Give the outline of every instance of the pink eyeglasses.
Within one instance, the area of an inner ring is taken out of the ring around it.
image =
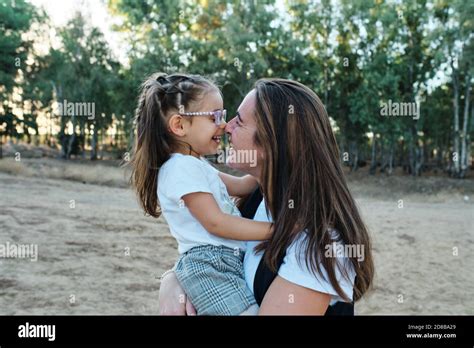
[[[222,109],[224,110],[219,110],[207,112],[187,112],[179,113],[179,115],[188,116],[214,116],[214,121],[216,125],[217,126],[221,125],[222,121],[226,121],[226,116],[227,114],[226,109]]]

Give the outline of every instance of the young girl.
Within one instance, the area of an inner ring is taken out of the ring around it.
[[[240,178],[221,173],[204,160],[202,156],[216,153],[224,131],[226,112],[220,91],[214,84],[201,76],[176,74],[154,74],[144,82],[136,113],[137,136],[132,160],[132,182],[138,194],[140,202],[146,213],[157,218],[162,212],[169,225],[171,233],[177,240],[180,256],[174,270],[179,281],[196,309],[198,315],[223,315],[256,314],[258,307],[251,291],[246,285],[243,272],[244,240],[267,240],[271,232],[271,224],[242,218],[230,196],[246,196],[255,189],[257,182],[249,175]]]

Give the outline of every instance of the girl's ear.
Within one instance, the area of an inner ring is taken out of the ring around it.
[[[175,135],[179,137],[185,136],[186,134],[186,128],[184,125],[185,120],[184,119],[181,115],[175,114],[169,118],[168,125],[170,132]]]

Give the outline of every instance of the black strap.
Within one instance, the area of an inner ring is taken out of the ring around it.
[[[325,316],[354,316],[354,302],[349,303],[340,301],[339,301],[334,304],[329,306],[325,313]]]
[[[248,198],[244,205],[240,210],[242,216],[249,219],[253,219],[258,208],[263,198],[260,188],[257,188]]]
[[[272,272],[264,261],[264,258],[266,253],[265,251],[259,264],[255,275],[253,287],[254,287],[254,294],[257,304],[260,306],[266,293],[270,286],[273,281],[277,275],[277,273]],[[285,254],[278,260],[277,267],[277,271],[283,262],[284,256],[286,255],[286,251]]]
[[[277,275],[277,273],[272,272],[268,267],[264,261],[264,256],[263,256],[258,266],[254,280],[254,293],[257,304],[260,306],[263,300],[265,294],[273,281]],[[251,219],[254,217],[255,213],[263,198],[262,194],[259,188],[257,188],[248,199],[241,210],[241,213],[243,217]],[[354,302],[348,303],[339,301],[332,305],[328,306],[325,316],[343,315],[352,316],[354,315]],[[280,267],[285,256],[285,254],[277,261],[277,270]]]

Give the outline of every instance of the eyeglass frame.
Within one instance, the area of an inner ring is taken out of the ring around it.
[[[226,108],[221,110],[212,111],[206,112],[188,112],[178,113],[179,115],[186,116],[214,116],[215,118],[214,122],[216,126],[221,126],[222,122],[223,119],[225,123],[226,121],[227,112]]]

